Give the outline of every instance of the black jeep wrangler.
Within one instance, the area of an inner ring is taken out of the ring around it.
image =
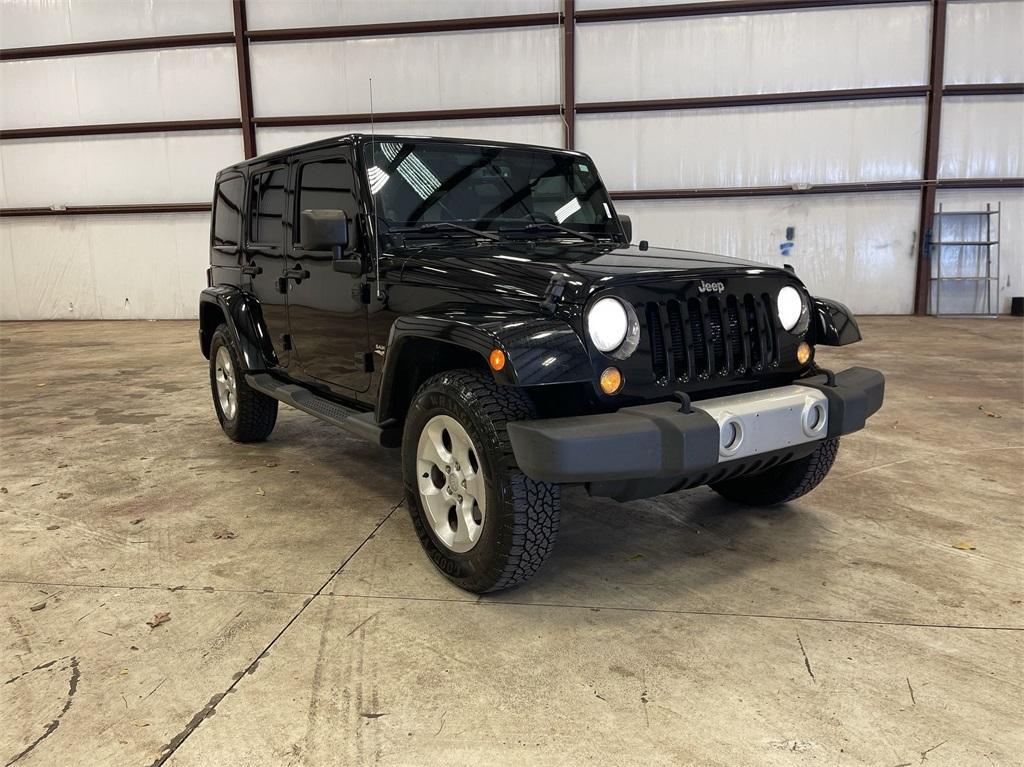
[[[515,586],[533,575],[552,551],[559,524],[560,485],[583,484],[590,493],[626,501],[707,484],[728,499],[755,505],[779,504],[802,496],[822,481],[835,459],[840,436],[860,429],[883,402],[882,374],[862,367],[835,373],[814,366],[814,347],[859,341],[857,322],[842,304],[812,296],[790,270],[701,253],[632,246],[630,219],[617,214],[590,157],[577,152],[490,142],[395,136],[347,135],[256,158],[221,171],[216,178],[208,285],[200,297],[200,343],[208,360],[216,415],[228,436],[240,443],[267,439],[281,401],[383,446],[400,448],[408,507],[423,547],[437,568],[460,587],[480,593]]]

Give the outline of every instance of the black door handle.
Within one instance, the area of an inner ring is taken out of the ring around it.
[[[284,272],[284,277],[288,279],[293,279],[299,282],[303,279],[306,279],[310,277],[310,272],[300,267],[298,267],[291,269],[286,269]]]
[[[254,262],[250,262],[249,264],[241,268],[241,273],[245,275],[254,276],[259,275],[263,273],[262,267],[258,266]]]

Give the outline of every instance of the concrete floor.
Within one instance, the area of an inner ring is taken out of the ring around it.
[[[751,510],[727,503],[706,489],[622,506],[569,491],[556,554],[536,580],[514,592],[478,599],[447,584],[423,557],[402,506],[397,454],[372,447],[286,407],[268,444],[243,446],[230,443],[216,424],[193,322],[24,323],[0,325],[0,613],[0,759],[4,765],[493,765],[1022,765],[1024,650],[1022,323],[868,317],[863,344],[820,354],[824,365],[875,365],[888,375],[887,404],[865,431],[846,439],[831,477],[818,491],[780,511]],[[159,612],[171,618],[153,629],[146,624]]]

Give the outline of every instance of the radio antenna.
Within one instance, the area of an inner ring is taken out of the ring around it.
[[[378,299],[384,298],[380,278],[380,243],[378,227],[379,223],[376,201],[376,192],[371,179],[371,209],[373,220],[372,230],[374,241],[376,292]],[[378,169],[376,155],[377,148],[375,140],[372,75],[369,79],[369,101],[371,136],[371,147],[372,159],[374,168]]]

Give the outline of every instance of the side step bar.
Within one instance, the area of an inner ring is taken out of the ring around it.
[[[246,380],[251,387],[282,402],[305,412],[333,425],[341,428],[356,436],[385,447],[396,447],[400,445],[401,433],[394,422],[377,423],[373,413],[356,410],[319,396],[299,385],[283,383],[268,373],[247,373]]]

